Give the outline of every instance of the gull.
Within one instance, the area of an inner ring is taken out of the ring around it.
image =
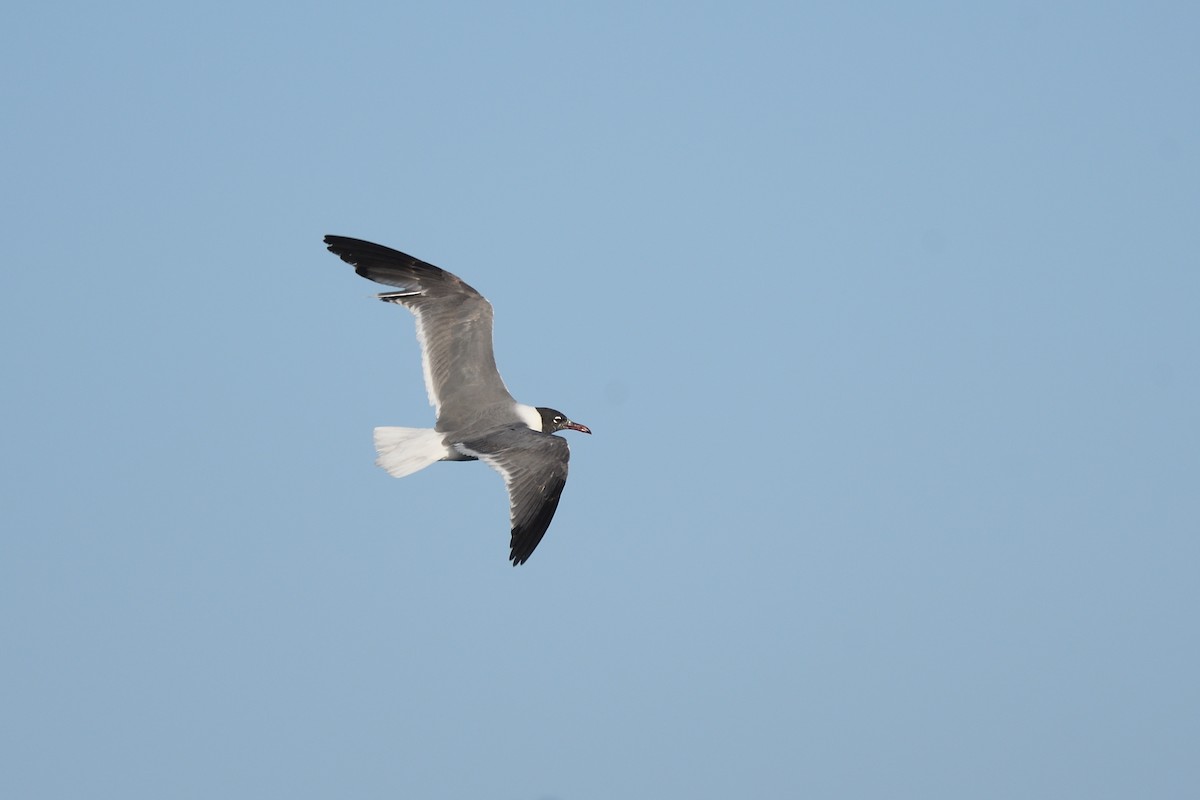
[[[552,408],[525,405],[512,398],[497,369],[492,344],[493,309],[485,298],[456,275],[404,253],[360,239],[331,235],[323,239],[330,251],[354,267],[359,276],[399,289],[378,294],[378,300],[405,306],[414,314],[426,389],[437,418],[434,428],[378,427],[373,431],[378,465],[397,478],[410,475],[438,461],[482,461],[502,476],[510,501],[510,559],[514,566],[525,563],[542,539],[556,511],[567,478],[569,454],[568,442],[554,433],[568,429],[590,434],[590,429]]]

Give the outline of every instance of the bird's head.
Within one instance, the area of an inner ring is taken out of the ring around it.
[[[542,424],[542,432],[549,434],[562,430],[569,429],[584,433],[591,434],[590,430],[587,426],[574,422],[568,418],[563,413],[553,409],[539,406],[537,410],[541,416]]]

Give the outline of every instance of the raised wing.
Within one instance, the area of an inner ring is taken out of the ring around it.
[[[564,438],[535,431],[523,426],[514,426],[455,446],[463,454],[480,459],[498,472],[504,480],[509,493],[511,530],[510,558],[514,566],[525,563],[542,539],[557,509],[568,473],[569,447]]]
[[[330,251],[354,267],[358,274],[373,281],[397,287],[402,291],[379,293],[380,300],[405,305],[415,317],[427,393],[438,417],[437,430],[455,430],[467,427],[480,409],[498,403],[514,402],[497,370],[492,343],[493,312],[490,303],[472,287],[453,274],[401,252],[359,239],[330,235],[324,239]]]

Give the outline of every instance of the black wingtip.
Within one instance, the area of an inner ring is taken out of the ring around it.
[[[348,237],[333,235],[327,235],[323,237],[323,241],[329,251],[353,266],[356,260],[355,255],[363,251],[362,244],[371,247],[378,247],[371,243]]]
[[[561,493],[561,485],[556,496],[540,509],[538,514],[530,524],[516,527],[511,531],[510,546],[510,558],[515,566],[526,563],[543,539],[558,506]]]
[[[527,537],[524,536],[524,531],[519,527],[512,530],[510,541],[510,560],[514,567],[524,564],[528,559],[536,546],[536,541],[533,547],[530,547]]]
[[[517,528],[512,531],[510,542],[510,560],[514,567],[524,564],[532,554],[533,550],[536,546],[537,542],[531,547],[521,528]]]
[[[405,260],[415,260],[413,257],[388,247],[357,238],[337,235],[324,235],[323,240],[329,250],[345,260],[347,256],[387,258],[397,258]]]
[[[353,267],[360,276],[376,282],[411,290],[425,283],[437,283],[445,285],[455,291],[477,293],[458,278],[429,263],[397,250],[361,239],[336,235],[326,235],[323,240],[328,250]]]

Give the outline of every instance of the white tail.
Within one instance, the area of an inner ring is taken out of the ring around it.
[[[374,429],[374,442],[378,455],[375,463],[394,477],[404,477],[427,467],[451,454],[444,443],[443,434],[428,428],[378,427]]]

